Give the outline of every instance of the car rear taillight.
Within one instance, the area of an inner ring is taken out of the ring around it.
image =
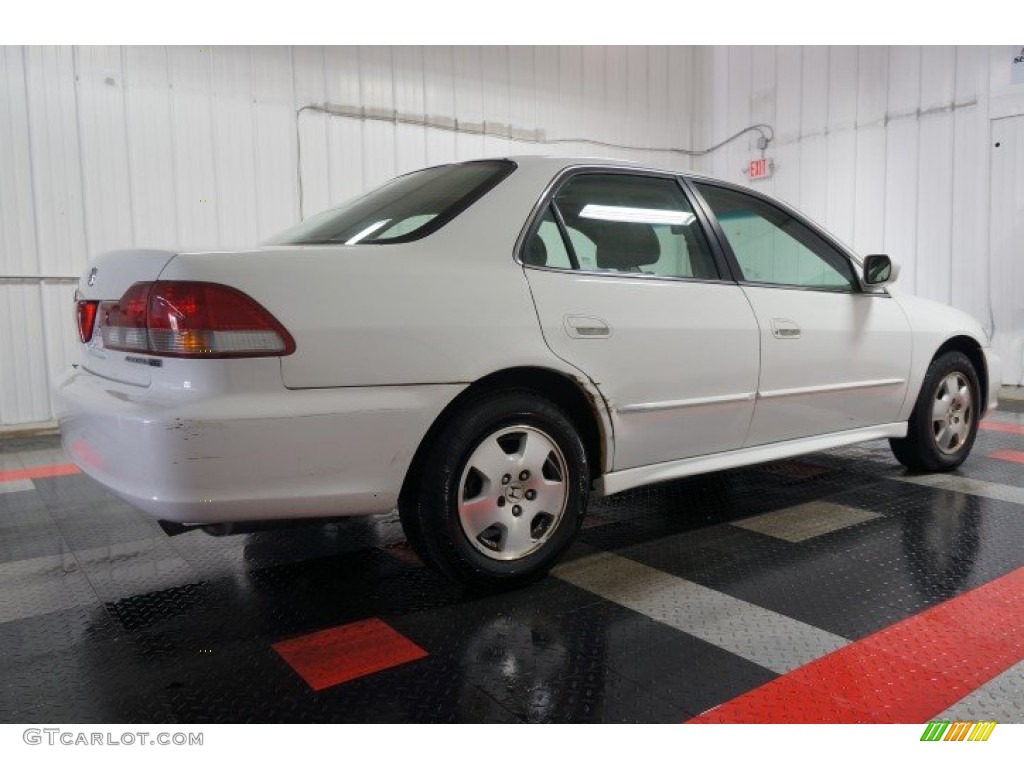
[[[296,349],[293,339],[280,323],[252,298],[234,288],[214,283],[183,281],[139,282],[130,287],[118,302],[102,304],[100,322],[105,348],[141,352],[158,356],[214,358],[288,355]]]
[[[100,327],[104,347],[117,350],[143,352],[148,351],[148,338],[146,320],[150,290],[153,284],[140,282],[131,286],[117,302],[103,302],[100,307]]]
[[[77,323],[80,336],[82,343],[88,343],[92,338],[99,302],[94,300],[79,300],[76,304]]]

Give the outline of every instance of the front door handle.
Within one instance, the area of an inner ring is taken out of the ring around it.
[[[601,317],[570,315],[564,318],[564,326],[567,333],[570,337],[583,339],[606,338],[610,337],[612,333],[611,326]]]
[[[771,323],[773,337],[781,339],[795,339],[800,338],[801,334],[800,328],[794,321],[783,318],[772,318]]]

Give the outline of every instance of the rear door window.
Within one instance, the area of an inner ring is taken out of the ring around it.
[[[573,177],[561,187],[553,201],[564,222],[566,235],[581,270],[591,271],[718,280],[719,273],[704,234],[689,203],[676,181],[669,178],[623,174],[584,173]]]

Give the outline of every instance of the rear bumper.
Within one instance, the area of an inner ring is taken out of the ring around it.
[[[455,385],[368,387],[310,390],[287,390],[190,398],[187,392],[160,396],[145,388],[117,383],[80,370],[67,373],[55,386],[58,420],[66,452],[82,470],[136,507],[160,519],[191,524],[382,513],[395,508],[403,479],[421,438],[442,409],[463,387]]]

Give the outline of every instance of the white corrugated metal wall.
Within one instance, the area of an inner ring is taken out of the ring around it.
[[[689,146],[694,50],[680,47],[283,47],[279,48],[115,47],[9,47],[0,49],[0,425],[39,422],[51,418],[48,381],[74,360],[75,336],[71,320],[73,278],[82,272],[90,255],[107,249],[138,246],[169,248],[233,247],[252,244],[297,220],[299,213],[298,157],[301,145],[303,211],[308,215],[404,171],[431,163],[489,155],[552,151],[539,145],[407,125],[295,112],[301,105],[326,103],[366,109],[376,115],[401,114],[520,132],[542,131],[547,138],[584,138],[642,147]],[[643,151],[610,153],[672,167],[686,166],[679,155]],[[589,144],[562,144],[559,154],[610,154]]]
[[[755,185],[804,209],[862,252],[887,251],[903,262],[902,289],[954,303],[1000,329],[1008,326],[1000,312],[1019,312],[1024,286],[989,280],[990,120],[1024,112],[1024,86],[1009,85],[1010,48],[936,47],[374,47],[318,48],[9,47],[0,49],[0,426],[50,419],[49,379],[70,364],[76,351],[70,312],[73,284],[92,253],[119,247],[203,248],[250,245],[299,218],[299,149],[305,215],[359,192],[401,171],[431,163],[514,152],[617,155],[670,167],[687,167],[684,157],[667,153],[614,151],[584,143],[550,147],[413,126],[295,111],[308,103],[363,108],[374,115],[418,116],[523,135],[540,130],[546,138],[578,137],[641,147],[704,147],[756,121],[772,124],[778,135],[769,152],[778,165],[773,179]],[[757,154],[751,137],[695,162],[696,169],[741,182],[743,165]]]
[[[1020,384],[1024,362],[1020,358],[1021,319],[1024,315],[1024,283],[989,276],[1022,274],[1010,265],[991,261],[1024,258],[1024,248],[990,248],[991,120],[1024,112],[1024,86],[1010,83],[1011,60],[1022,51],[1010,46],[976,47],[935,46],[855,47],[738,47],[698,48],[695,61],[695,140],[698,145],[758,121],[774,125],[776,139],[766,153],[776,162],[771,179],[750,182],[750,186],[786,200],[819,221],[861,253],[887,252],[903,265],[898,289],[966,309],[996,333],[996,343],[1004,359],[1004,383]],[[759,154],[751,137],[697,162],[694,169],[722,178],[745,183],[744,166]]]

